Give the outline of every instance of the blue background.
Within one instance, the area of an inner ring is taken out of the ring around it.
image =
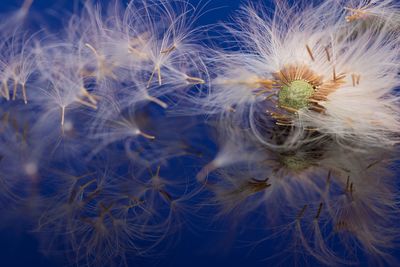
[[[269,260],[265,258],[277,253],[275,243],[265,242],[258,247],[250,246],[245,243],[233,243],[235,233],[230,233],[229,225],[235,225],[235,221],[229,221],[220,222],[213,225],[206,221],[197,222],[198,225],[204,224],[207,231],[198,228],[194,229],[185,228],[179,237],[178,241],[165,251],[165,255],[161,255],[150,259],[131,259],[131,265],[140,266],[226,266],[232,267],[237,266],[287,266],[291,261],[286,262],[285,254]],[[6,225],[0,228],[0,267],[22,266],[39,267],[50,267],[65,266],[55,258],[47,258],[39,252],[39,244],[36,240],[35,236],[27,231],[22,218],[20,218],[21,223],[13,223],[12,227]],[[60,20],[54,17],[54,12],[66,15],[75,8],[79,8],[80,4],[76,1],[70,0],[35,0],[32,9],[32,14],[37,18],[45,21],[46,25],[50,25],[55,29],[61,26]],[[205,10],[210,10],[195,23],[199,26],[210,24],[220,21],[229,21],[235,14],[240,5],[249,1],[231,0],[211,0],[207,3],[202,1],[206,6]],[[23,1],[14,0],[0,0],[0,10],[1,14],[15,10]],[[263,234],[256,229],[245,231],[246,239],[253,240]],[[311,266],[320,266],[312,259],[304,259]],[[199,0],[187,0],[195,5],[199,4]],[[266,0],[264,5],[269,6],[271,1]],[[257,220],[257,215],[248,220]]]

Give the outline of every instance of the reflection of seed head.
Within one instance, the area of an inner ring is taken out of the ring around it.
[[[292,154],[290,155],[281,155],[280,158],[280,163],[285,167],[291,171],[297,172],[302,171],[308,168],[312,165],[311,161],[304,155],[300,154]]]

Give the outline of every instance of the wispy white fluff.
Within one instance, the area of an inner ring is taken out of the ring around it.
[[[269,91],[263,91],[263,83],[274,79],[273,74],[290,65],[306,66],[326,83],[338,76],[345,75],[344,83],[328,95],[326,100],[319,100],[318,105],[325,107],[325,112],[317,112],[306,109],[299,110],[297,115],[289,115],[297,129],[315,129],[340,141],[356,142],[373,146],[387,145],[391,146],[398,142],[396,135],[400,131],[398,101],[394,91],[399,82],[398,74],[399,44],[395,33],[388,23],[384,22],[379,28],[373,25],[362,31],[356,26],[345,21],[346,12],[343,5],[335,1],[325,1],[321,4],[314,6],[309,5],[289,7],[280,2],[276,4],[273,16],[252,6],[243,10],[240,19],[229,30],[238,41],[238,52],[217,53],[211,59],[215,77],[208,95],[204,100],[204,112],[212,114],[236,110],[231,114],[232,119],[239,121],[247,120],[251,125],[257,137],[264,143],[269,143],[256,126],[255,117],[268,117],[267,111],[276,111],[276,102],[267,99],[270,95]],[[387,12],[399,12],[393,4]],[[359,79],[358,83],[353,85],[353,79]]]
[[[345,6],[344,8],[347,12],[346,20],[351,23],[353,22],[360,21],[379,24],[379,21],[385,21],[391,27],[395,28],[399,26],[400,21],[400,17],[399,4],[394,0],[347,0],[342,2]]]
[[[184,1],[134,0],[124,6],[113,0],[105,10],[91,1],[85,1],[82,11],[69,17],[64,29],[52,34],[46,30],[33,34],[26,33],[22,23],[32,3],[27,0],[19,11],[1,21],[0,26],[0,157],[0,200],[25,202],[42,199],[38,231],[46,237],[46,248],[63,249],[71,253],[72,262],[79,265],[94,266],[126,264],[125,253],[148,255],[182,224],[184,217],[192,211],[188,203],[196,192],[189,192],[186,178],[164,177],[164,167],[175,156],[188,154],[190,149],[181,134],[188,126],[172,120],[172,125],[163,115],[175,93],[204,83],[205,68],[201,56],[203,49],[198,43],[197,30],[194,24],[200,10]],[[49,183],[49,190],[35,190],[45,183]],[[101,165],[95,163],[97,159],[104,159]],[[20,116],[27,120],[20,123]],[[123,173],[120,177],[113,172]],[[156,110],[157,116],[150,112]]]

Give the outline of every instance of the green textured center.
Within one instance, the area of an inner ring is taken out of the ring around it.
[[[301,156],[297,155],[287,155],[281,157],[281,163],[287,168],[292,171],[299,172],[297,171],[301,171],[310,167],[310,162],[305,158]]]
[[[279,106],[283,106],[297,110],[308,106],[308,100],[312,95],[314,93],[314,89],[312,85],[306,81],[302,80],[295,80],[288,85],[284,85],[279,92],[278,98]]]

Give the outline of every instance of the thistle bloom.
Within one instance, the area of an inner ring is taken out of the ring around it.
[[[215,76],[210,92],[204,99],[203,109],[208,113],[232,113],[231,117],[240,123],[248,123],[261,142],[268,144],[267,129],[271,123],[295,128],[293,139],[287,140],[292,143],[300,140],[306,131],[318,131],[322,136],[329,135],[342,145],[349,144],[353,146],[386,146],[390,148],[398,142],[398,133],[400,129],[399,118],[398,98],[395,94],[396,87],[399,83],[398,72],[399,43],[395,31],[385,22],[378,28],[373,25],[363,31],[345,20],[346,13],[345,6],[333,1],[326,1],[317,6],[299,9],[295,7],[291,8],[280,3],[276,5],[275,12],[271,18],[266,12],[258,11],[253,7],[246,8],[238,22],[239,28],[227,28],[239,40],[238,51],[232,52],[216,52],[211,59]]]

